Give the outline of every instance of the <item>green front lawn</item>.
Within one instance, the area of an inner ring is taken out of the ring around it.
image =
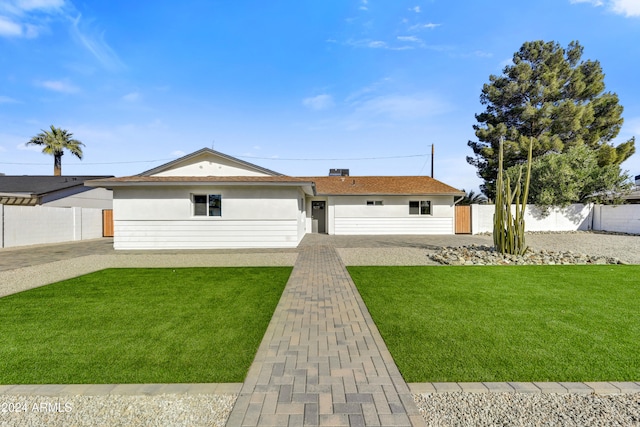
[[[623,266],[414,267],[348,267],[349,271],[401,372],[408,382],[471,381],[640,381],[640,266]]]
[[[187,268],[165,269],[109,269],[9,296],[0,299],[0,384],[95,383],[173,383],[242,382],[253,359],[292,269],[288,268]]]

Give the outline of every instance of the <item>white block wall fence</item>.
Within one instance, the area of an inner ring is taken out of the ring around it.
[[[534,205],[527,205],[525,213],[525,231],[578,231],[588,230],[618,232],[634,234],[640,234],[640,204],[634,205],[620,205],[616,206],[604,205],[592,205],[574,204],[564,208],[553,208],[547,216],[543,216],[540,210]],[[472,205],[471,213],[472,219],[472,234],[492,232],[493,226],[494,205]]]
[[[593,210],[593,229],[598,230],[636,234],[640,234],[640,204],[634,204],[632,205],[620,205],[616,206],[606,205],[596,205]]]
[[[37,244],[65,242],[98,238],[102,237],[102,210],[90,208],[68,208],[37,206],[22,206],[0,205],[0,247],[4,248]]]

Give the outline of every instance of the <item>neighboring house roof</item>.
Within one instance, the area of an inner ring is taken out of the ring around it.
[[[623,197],[628,203],[631,203],[636,204],[640,202],[640,189],[637,189],[628,194]]]
[[[276,172],[222,153],[208,148],[204,148],[167,163],[141,173],[137,176],[148,176],[157,174],[173,168],[181,164],[186,163],[202,155],[216,156],[236,164],[242,167],[246,168],[269,175],[278,176],[283,176],[283,174]]]
[[[444,195],[463,196],[464,192],[427,176],[324,176],[322,177],[310,177],[302,178],[315,182],[317,195],[436,195],[434,194]]]
[[[59,192],[67,195],[70,190],[84,191],[83,188],[88,180],[109,178],[112,176],[34,176],[22,175],[14,176],[0,175],[0,203],[7,204],[32,205],[39,204],[42,198],[48,196],[52,196]]]

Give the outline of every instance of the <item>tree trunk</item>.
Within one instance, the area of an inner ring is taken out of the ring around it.
[[[61,176],[61,161],[62,155],[60,154],[54,154],[54,176]]]

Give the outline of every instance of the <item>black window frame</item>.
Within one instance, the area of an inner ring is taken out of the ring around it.
[[[192,194],[193,212],[193,217],[222,217],[222,194]]]

